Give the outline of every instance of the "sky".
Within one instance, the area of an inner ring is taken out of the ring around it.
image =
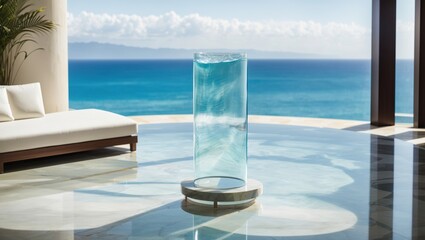
[[[208,49],[253,49],[271,51],[295,52],[322,55],[326,57],[345,58],[370,58],[371,26],[371,0],[227,0],[202,1],[198,0],[69,0],[68,5],[68,29],[70,42],[98,42],[140,47],[161,48]],[[397,58],[413,58],[414,0],[398,0],[397,21]]]

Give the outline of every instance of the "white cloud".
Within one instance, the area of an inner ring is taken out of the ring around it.
[[[323,24],[311,21],[284,22],[270,21],[263,22],[243,21],[236,19],[224,20],[226,19],[215,19],[197,14],[190,14],[185,16],[181,16],[174,12],[170,12],[157,16],[146,16],[115,14],[96,14],[87,12],[83,12],[76,16],[69,14],[69,33],[71,37],[87,36],[96,37],[102,36],[107,37],[123,38],[170,37],[183,37],[205,35],[275,35],[295,37],[321,37],[343,35],[349,35],[357,37],[367,34],[369,30],[355,24],[331,23]]]
[[[397,21],[397,37],[396,41],[397,47],[397,58],[413,58],[414,52],[414,22],[412,21]]]
[[[83,12],[77,15],[68,14],[69,30],[70,41],[94,41],[116,43],[144,47],[197,48],[243,48],[299,52],[351,57],[370,57],[370,28],[353,23],[339,23],[335,22],[323,23],[311,21],[243,21],[236,19],[216,19],[194,13],[182,16],[174,12],[170,12],[160,15],[141,16],[137,15],[113,14],[98,14],[87,12]],[[409,27],[403,25],[399,27],[411,31]]]
[[[403,33],[403,32],[411,34],[415,33],[414,32],[414,22],[412,21],[404,21],[398,20],[397,23],[397,32],[399,33]]]

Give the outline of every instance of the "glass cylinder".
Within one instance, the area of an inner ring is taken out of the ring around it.
[[[222,189],[237,188],[245,185],[247,178],[247,61],[246,54],[236,53],[195,53],[194,58],[194,144],[195,186],[203,188]]]

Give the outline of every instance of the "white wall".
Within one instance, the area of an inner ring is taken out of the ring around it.
[[[44,13],[48,19],[52,20],[58,27],[49,34],[36,37],[40,47],[46,50],[34,52],[25,62],[20,71],[15,84],[19,84],[35,82],[40,82],[42,89],[45,108],[46,112],[51,112],[64,111],[68,110],[69,105],[68,96],[68,52],[67,29],[67,0],[31,0],[35,8],[44,7],[45,9]],[[27,46],[28,50],[35,46]]]

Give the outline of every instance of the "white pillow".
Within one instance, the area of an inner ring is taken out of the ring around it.
[[[13,116],[15,120],[20,119],[43,117],[45,114],[40,83],[33,83],[29,84],[4,86],[2,87],[6,88],[8,97],[12,112]]]
[[[0,122],[5,121],[13,121],[14,119],[14,118],[11,111],[10,105],[8,99],[7,92],[5,88],[0,88]]]

